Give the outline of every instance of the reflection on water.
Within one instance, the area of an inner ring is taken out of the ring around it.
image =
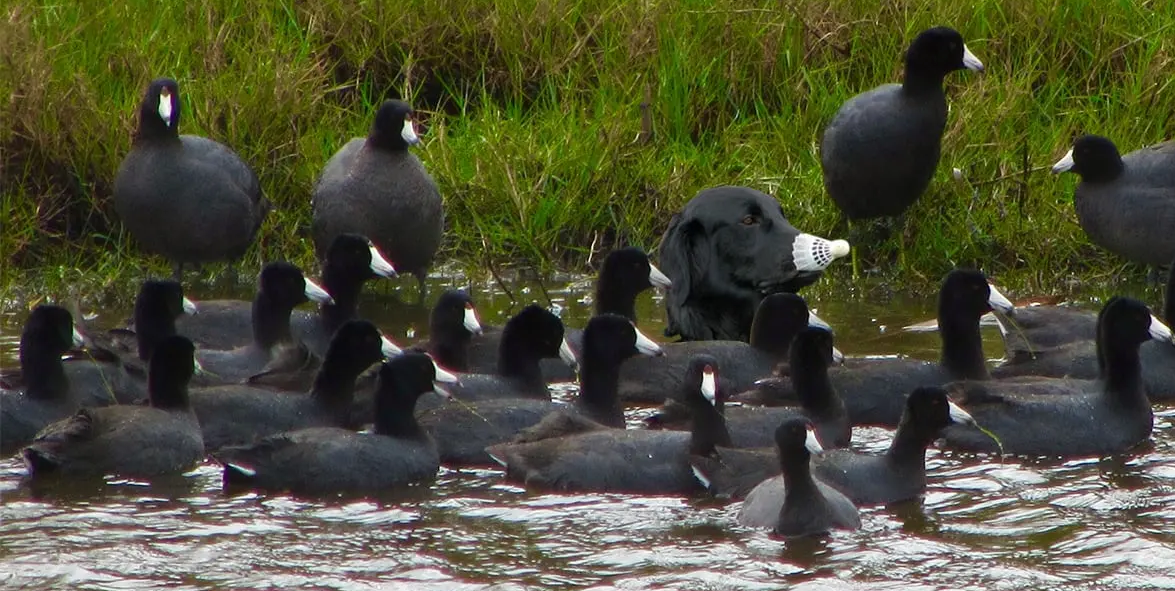
[[[618,495],[559,495],[530,493],[502,481],[500,472],[443,470],[436,483],[380,497],[309,499],[253,494],[226,496],[219,488],[219,471],[208,463],[180,482],[150,485],[128,482],[102,487],[24,485],[18,461],[0,460],[0,581],[9,589],[266,589],[299,587],[321,589],[543,589],[568,586],[602,589],[1062,589],[1175,589],[1175,508],[1175,472],[1171,410],[1159,409],[1153,444],[1129,456],[1062,462],[999,460],[931,450],[929,489],[923,501],[864,510],[861,531],[785,543],[734,524],[737,507],[712,500]],[[932,316],[933,298],[884,301],[815,297],[814,308],[836,327],[838,345],[848,354],[900,353],[934,359],[937,336],[900,334],[900,325]],[[425,336],[427,309],[395,302],[396,293],[375,283],[361,310],[401,343]],[[511,286],[522,301],[515,305],[491,283],[473,286],[484,323],[499,324],[524,303],[547,300],[537,283]],[[590,281],[548,281],[546,291],[570,326],[583,326],[590,308]],[[22,315],[0,317],[0,360],[12,363]],[[642,328],[652,337],[661,333],[659,302],[645,295],[639,308]],[[890,433],[871,427],[854,433],[855,446],[877,451],[885,448]],[[95,324],[108,327],[128,315],[129,305],[102,311]],[[455,278],[440,277],[432,282],[430,301]],[[989,334],[988,356],[999,357],[998,335]]]

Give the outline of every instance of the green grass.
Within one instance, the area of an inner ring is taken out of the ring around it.
[[[442,259],[472,268],[517,263],[578,270],[592,254],[626,243],[653,249],[671,214],[701,188],[723,183],[746,184],[779,196],[795,226],[833,237],[845,232],[822,188],[817,148],[822,128],[845,99],[878,84],[900,80],[903,49],[920,30],[942,23],[956,27],[988,68],[984,77],[963,71],[947,77],[951,111],[939,174],[911,214],[905,238],[908,269],[896,268],[896,237],[863,247],[892,285],[924,290],[955,265],[975,265],[1026,291],[1056,292],[1142,270],[1088,244],[1070,203],[1075,176],[1052,177],[1046,170],[1078,133],[1093,132],[1111,137],[1125,151],[1173,137],[1175,2],[1025,0],[1017,3],[924,1],[794,0],[790,2],[614,0],[520,0],[247,2],[242,0],[55,2],[16,1],[0,12],[0,259],[2,306],[47,290],[117,288],[145,275],[168,273],[163,260],[142,255],[120,228],[109,198],[114,173],[130,142],[135,107],[148,80],[164,74],[179,79],[186,112],[181,132],[206,135],[232,146],[256,169],[275,208],[241,267],[255,270],[263,260],[282,257],[310,266],[309,192],[323,162],[350,137],[365,134],[376,106],[386,97],[407,97],[425,116],[424,144],[417,150],[445,196],[448,224]],[[848,282],[848,264],[836,264],[833,280]],[[962,170],[968,182],[952,180],[951,168]]]

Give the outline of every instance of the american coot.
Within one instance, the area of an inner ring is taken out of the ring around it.
[[[276,348],[291,344],[290,315],[296,305],[309,301],[326,304],[333,302],[329,294],[315,283],[305,277],[299,267],[286,262],[271,262],[264,267],[259,277],[258,291],[252,303],[251,323],[253,332],[252,342],[242,347],[226,350],[215,350],[203,349],[197,351],[197,358],[208,375],[212,376],[214,383],[235,383],[262,370],[270,360]]]
[[[693,355],[704,354],[716,356],[724,369],[724,387],[732,392],[740,392],[752,386],[756,380],[773,375],[778,366],[787,362],[789,349],[796,334],[806,326],[815,326],[831,330],[827,324],[809,311],[806,303],[800,296],[789,293],[770,294],[760,301],[750,333],[750,343],[729,340],[691,341],[667,344],[662,347],[666,354],[662,357],[632,360],[621,369],[620,396],[625,401],[648,403],[662,403],[669,394],[677,392],[686,366]]]
[[[970,424],[974,421],[967,412],[951,402],[945,390],[939,387],[917,388],[907,397],[905,411],[889,448],[883,454],[865,454],[848,450],[829,450],[812,458],[812,469],[815,477],[844,493],[854,504],[863,505],[893,503],[918,497],[924,491],[926,483],[925,452],[944,428],[952,424]],[[713,456],[696,456],[692,458],[693,467],[709,482],[710,491],[720,497],[743,498],[757,484],[780,473],[779,463],[772,450],[718,448]]]
[[[196,366],[193,356],[194,346],[185,337],[171,336],[159,343],[150,362],[149,377],[149,406],[121,405],[81,410],[72,416],[48,426],[22,452],[29,474],[35,477],[53,474],[86,477],[99,477],[109,474],[132,478],[145,478],[180,474],[194,468],[204,457],[200,428],[189,404],[188,383]]]
[[[176,323],[179,318],[197,314],[197,305],[183,295],[183,289],[177,281],[150,279],[142,284],[136,298],[133,314],[134,327],[132,331],[117,329],[84,337],[87,342],[87,360],[76,360],[66,365],[72,383],[93,392],[93,399],[103,401],[97,405],[108,404],[112,396],[120,403],[139,402],[147,398],[147,364],[159,342],[176,334]]]
[[[433,361],[424,353],[406,352],[383,364],[379,371],[379,385],[375,400],[374,428],[371,433],[359,433],[336,427],[318,427],[277,434],[265,438],[252,445],[226,448],[215,454],[215,459],[224,466],[223,483],[225,487],[242,487],[310,493],[358,492],[385,489],[434,478],[441,464],[435,444],[414,418],[414,408],[420,395],[434,391],[446,397],[445,391],[433,383],[453,380],[451,375],[436,375]]]
[[[856,529],[861,525],[857,509],[847,497],[827,484],[813,477],[810,466],[811,454],[823,451],[809,425],[801,418],[792,418],[782,423],[777,429],[775,438],[782,475],[762,482],[748,494],[738,514],[738,522],[751,527],[770,528],[778,535],[792,537],[822,534],[834,529]],[[695,472],[704,485],[709,486],[702,474]]]
[[[614,250],[606,256],[600,268],[594,289],[593,314],[615,314],[623,316],[636,323],[638,319],[635,312],[636,298],[645,291],[652,288],[668,289],[672,282],[659,270],[649,262],[648,255],[640,248],[628,247]],[[470,351],[470,372],[491,373],[497,365],[500,331],[490,329],[472,341]],[[548,382],[569,382],[575,380],[575,371],[566,364],[552,360],[542,363],[543,374]],[[582,329],[568,329],[566,336],[572,352],[578,352],[582,344]]]
[[[123,160],[116,175],[113,188],[114,206],[125,227],[146,250],[163,256],[172,261],[176,280],[180,279],[183,264],[235,260],[241,257],[253,241],[270,207],[251,168],[234,152],[222,144],[203,137],[178,134],[181,106],[177,81],[160,77],[149,84],[139,110],[139,126],[131,150]]]
[[[729,445],[729,437],[721,415],[715,407],[715,375],[718,363],[713,357],[699,356],[691,360],[682,395],[694,418],[692,432],[605,429],[524,443],[505,443],[492,446],[486,450],[492,458],[506,468],[506,479],[522,482],[529,487],[567,491],[623,492],[651,494],[688,494],[700,489],[689,463],[689,454],[705,454],[718,445]]]
[[[848,220],[901,216],[919,198],[929,185],[940,159],[941,143],[947,120],[947,105],[942,82],[948,73],[963,68],[983,72],[983,65],[967,48],[958,32],[944,26],[921,31],[905,54],[905,76],[902,84],[886,84],[851,98],[841,106],[824,131],[820,152],[825,187],[830,197]],[[859,272],[857,253],[853,250],[854,277]]]
[[[421,423],[437,441],[443,463],[455,465],[493,465],[485,450],[487,446],[510,440],[525,429],[535,429],[530,435],[536,439],[563,434],[576,430],[624,427],[623,411],[616,397],[619,366],[636,354],[659,355],[660,348],[637,330],[630,320],[618,315],[602,314],[590,319],[584,331],[584,348],[579,361],[582,369],[578,398],[570,405],[561,405],[539,398],[509,398],[480,400],[431,410],[419,416]]]
[[[792,250],[801,233],[788,222],[778,201],[764,193],[747,187],[721,186],[700,191],[672,218],[660,245],[660,266],[673,283],[665,300],[668,321],[665,336],[680,335],[683,340],[748,340],[758,302],[766,295],[783,292],[794,293],[817,280],[831,258],[811,267],[798,267]]]
[[[404,101],[388,100],[381,104],[367,138],[353,138],[327,162],[313,191],[312,202],[313,213],[312,234],[320,258],[327,258],[327,251],[338,234],[353,233],[367,236],[387,254],[401,272],[411,273],[417,278],[423,295],[425,278],[441,240],[444,221],[443,202],[436,185],[420,161],[408,148],[420,142],[413,128],[413,109]]]
[[[81,335],[74,328],[72,316],[69,311],[59,306],[43,304],[34,308],[27,319],[21,335],[19,356],[24,391],[0,389],[0,455],[7,456],[32,439],[43,427],[72,413],[82,406],[85,397],[76,395],[72,390],[61,356],[73,347],[80,347],[82,343]]]
[[[471,340],[482,333],[482,329],[473,300],[464,290],[446,290],[440,297],[431,311],[429,336],[426,347],[438,364],[450,370],[462,372],[470,372],[469,359],[469,349]]]
[[[843,367],[833,367],[828,372],[833,387],[843,400],[853,425],[873,425],[896,426],[901,418],[906,393],[922,386],[940,385],[954,380],[965,379],[981,380],[989,378],[979,327],[979,317],[993,309],[1005,312],[1013,306],[980,271],[957,269],[947,274],[942,283],[938,300],[938,318],[942,348],[938,364],[906,359],[847,359]],[[773,380],[766,389],[760,385],[754,397],[757,401],[770,404],[794,403],[795,395],[782,380]]]
[[[501,332],[497,372],[490,374],[465,373],[461,375],[461,385],[452,389],[452,394],[460,400],[474,400],[525,397],[548,400],[550,396],[540,366],[541,359],[558,359],[563,349],[564,331],[562,321],[551,312],[535,304],[530,304],[508,321]]]
[[[290,330],[295,340],[306,345],[312,353],[321,357],[329,343],[329,339],[343,322],[356,317],[358,300],[364,283],[370,278],[395,276],[396,270],[365,237],[354,235],[342,235],[335,242],[322,269],[322,286],[330,295],[332,301],[322,302],[316,312],[294,310],[290,317]],[[178,331],[204,349],[225,350],[249,345],[254,340],[252,322],[253,302],[241,300],[202,300],[199,317],[180,319]]]
[[[1166,142],[1120,156],[1117,148],[1108,138],[1086,134],[1076,139],[1071,150],[1052,167],[1053,174],[1069,171],[1076,173],[1083,178],[1074,193],[1074,204],[1080,224],[1092,242],[1131,261],[1158,266],[1170,263],[1175,257],[1175,238],[1169,230],[1175,225],[1175,142]]]
[[[851,426],[845,406],[828,379],[828,365],[832,355],[832,334],[826,329],[815,327],[808,327],[801,330],[792,343],[789,357],[791,369],[789,378],[801,407],[773,407],[742,406],[722,409],[735,447],[768,447],[773,445],[775,430],[783,420],[799,416],[809,418],[823,447],[848,447],[851,437]],[[674,418],[675,413],[668,404],[664,411],[647,419],[650,424],[678,428],[680,422]]]
[[[1098,326],[1098,354],[1104,362],[1104,376],[1097,380],[1031,378],[982,382],[958,382],[947,389],[960,394],[955,398],[970,411],[978,423],[997,437],[1002,447],[975,427],[950,427],[943,433],[949,447],[971,451],[994,452],[998,450],[1012,454],[1056,456],[1078,456],[1111,454],[1126,451],[1149,437],[1153,422],[1151,407],[1142,385],[1140,373],[1139,346],[1149,338],[1170,344],[1172,337],[1170,329],[1151,314],[1144,304],[1130,298],[1114,297],[1104,307]]]
[[[192,394],[192,406],[199,418],[208,450],[216,450],[226,446],[248,444],[261,437],[280,432],[319,426],[351,426],[351,407],[354,397],[355,382],[360,373],[392,353],[387,341],[370,322],[354,319],[344,324],[336,334],[309,393],[305,395],[285,394],[243,385],[227,385],[194,390]]]

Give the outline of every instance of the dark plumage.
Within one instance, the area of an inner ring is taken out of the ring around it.
[[[407,352],[383,364],[379,372],[379,385],[375,398],[374,427],[372,433],[359,433],[335,427],[318,427],[271,435],[250,446],[224,448],[214,456],[224,466],[223,481],[225,487],[239,486],[272,490],[287,490],[302,493],[326,493],[376,491],[434,478],[441,464],[434,442],[416,422],[414,410],[418,397],[437,388],[433,361],[423,353]]]
[[[796,334],[807,326],[817,326],[832,330],[827,324],[810,313],[806,303],[800,296],[789,293],[770,294],[760,301],[750,333],[750,342],[726,340],[688,341],[663,345],[664,357],[634,359],[622,367],[620,378],[620,396],[622,400],[650,403],[661,403],[671,394],[677,392],[686,366],[694,355],[703,354],[715,356],[723,368],[724,387],[733,393],[748,389],[759,379],[773,375],[778,367],[786,364],[791,343]]]
[[[581,376],[579,392],[576,401],[570,405],[559,405],[542,398],[515,398],[479,400],[459,405],[450,405],[421,414],[420,421],[437,441],[443,463],[458,465],[491,465],[492,461],[484,450],[488,446],[510,440],[525,429],[532,429],[529,436],[536,439],[563,434],[575,430],[624,426],[624,414],[616,395],[619,367],[626,360],[637,354],[655,355],[660,353],[659,347],[638,331],[630,321],[618,315],[605,314],[592,317],[584,331],[584,348],[580,358]]]
[[[651,264],[646,253],[639,248],[629,247],[614,250],[606,256],[600,268],[594,288],[593,314],[617,314],[637,323],[635,308],[637,296],[652,288],[668,289],[672,282],[661,271]],[[473,339],[469,352],[470,371],[489,373],[496,369],[501,333],[492,329]],[[548,382],[566,382],[575,380],[575,372],[565,364],[552,361],[542,363],[543,373]],[[578,353],[582,343],[582,329],[569,329],[566,336],[571,350]]]
[[[289,330],[295,342],[301,343],[308,352],[321,358],[329,344],[330,338],[342,323],[356,317],[359,296],[366,281],[373,278],[395,276],[395,270],[365,237],[354,235],[344,235],[335,240],[322,270],[322,287],[330,296],[330,300],[320,303],[318,311],[294,310],[289,315]],[[254,342],[253,314],[254,302],[239,300],[210,300],[201,302],[199,318],[183,318],[178,323],[178,330],[202,348],[213,350],[226,350],[246,346]]]
[[[315,283],[306,278],[298,267],[286,262],[271,262],[264,267],[259,277],[257,293],[251,305],[252,342],[242,347],[226,350],[202,349],[197,351],[197,358],[211,379],[207,383],[225,384],[238,382],[262,370],[280,347],[290,346],[292,339],[289,319],[294,307],[309,300],[324,304],[333,302],[329,294]]]
[[[1151,315],[1145,304],[1129,298],[1115,297],[1108,301],[1099,320],[1097,350],[1104,367],[1101,378],[1096,380],[1029,378],[980,382],[960,382],[949,387],[959,403],[967,407],[978,423],[999,438],[1004,453],[1069,457],[1118,453],[1126,451],[1149,437],[1153,422],[1152,410],[1141,381],[1139,346],[1151,338],[1170,345],[1172,338],[1171,330]],[[962,426],[948,428],[944,434],[949,447],[972,451],[994,452],[1001,449],[992,438],[975,428]]]
[[[945,26],[922,31],[915,39],[905,54],[905,76],[902,84],[887,84],[855,96],[843,104],[825,129],[821,145],[821,160],[825,187],[832,200],[849,220],[900,216],[927,188],[939,161],[942,137],[947,119],[947,105],[943,87],[944,77],[950,72],[964,68],[981,71],[984,67],[967,48],[958,32]]]
[[[795,417],[807,418],[813,423],[819,440],[824,447],[848,447],[851,437],[851,426],[845,406],[828,379],[828,367],[832,354],[832,334],[823,328],[809,327],[801,330],[792,344],[789,357],[791,369],[789,378],[801,406],[797,407],[768,407],[742,406],[722,409],[734,446],[742,448],[772,446],[774,441],[775,430],[782,421]],[[646,420],[652,425],[681,428],[685,417],[675,416],[683,413],[674,409],[685,409],[679,404],[670,405],[668,401],[664,410]]]
[[[361,373],[390,353],[383,343],[387,342],[370,322],[354,319],[344,324],[336,334],[309,393],[305,395],[285,394],[243,385],[228,385],[195,390],[192,394],[192,405],[200,421],[206,446],[210,450],[217,450],[227,446],[248,444],[259,438],[276,433],[311,427],[327,426],[350,427],[355,381]]]
[[[682,397],[691,410],[694,419],[692,432],[604,429],[524,443],[507,443],[491,446],[486,452],[506,468],[506,479],[522,482],[529,487],[571,491],[623,492],[653,494],[687,494],[700,490],[689,463],[689,454],[706,454],[717,445],[729,445],[729,437],[720,414],[714,406],[716,361],[713,357],[699,356],[691,360]]]
[[[326,164],[314,189],[312,198],[313,218],[311,230],[319,257],[325,259],[328,248],[337,236],[344,233],[355,233],[369,237],[393,262],[399,270],[415,275],[423,289],[423,283],[441,240],[444,223],[443,202],[436,185],[420,161],[408,148],[420,142],[413,128],[413,108],[403,101],[387,100],[378,109],[372,129],[366,138],[354,138],[340,149]]]
[[[466,373],[461,376],[461,385],[450,390],[454,397],[463,400],[481,400],[495,398],[524,398],[549,399],[550,395],[539,364],[542,359],[559,359],[564,337],[563,322],[551,312],[535,304],[530,304],[508,321],[502,331],[499,350],[499,359],[496,372],[489,374]]]
[[[75,346],[82,346],[81,337],[74,327],[72,316],[69,311],[59,306],[43,304],[33,309],[26,321],[21,335],[20,348],[20,363],[23,391],[0,389],[0,455],[7,456],[30,441],[44,427],[71,414],[83,405],[86,396],[73,391],[61,359],[62,355]]]
[[[1175,238],[1169,230],[1175,226],[1175,142],[1165,142],[1120,156],[1117,148],[1108,138],[1086,134],[1076,139],[1070,152],[1053,166],[1052,173],[1075,172],[1083,178],[1074,193],[1074,204],[1080,224],[1092,242],[1131,261],[1158,266],[1165,265],[1175,259]]]
[[[66,366],[72,383],[94,392],[95,400],[102,401],[97,405],[108,404],[112,397],[120,403],[138,402],[147,399],[148,363],[159,343],[176,334],[176,323],[179,318],[197,314],[197,306],[183,294],[183,288],[177,281],[150,279],[142,284],[136,298],[133,314],[134,330],[116,329],[87,338],[87,360],[76,360]]]
[[[845,449],[829,450],[812,458],[812,468],[814,476],[844,494],[856,505],[887,504],[915,498],[921,495],[926,486],[925,452],[944,428],[953,423],[970,424],[973,420],[968,413],[950,401],[945,390],[939,387],[918,388],[907,397],[905,411],[889,448],[883,454],[865,454]],[[694,466],[710,484],[711,492],[721,497],[742,498],[757,484],[780,473],[779,463],[771,449],[724,449],[720,448],[711,456],[697,456],[691,459]]]
[[[833,387],[844,402],[853,425],[873,425],[896,426],[901,418],[906,393],[922,386],[934,386],[961,379],[983,380],[989,377],[979,326],[979,317],[995,309],[1006,312],[1013,306],[979,271],[956,269],[944,276],[938,299],[938,319],[942,350],[939,363],[896,358],[868,359],[848,359],[843,366],[829,369],[829,377]],[[760,384],[754,397],[758,402],[771,404],[794,403],[795,394],[783,380],[771,380],[769,384]]]
[[[474,337],[482,333],[482,329],[473,300],[467,292],[460,290],[446,290],[438,299],[431,312],[429,334],[426,348],[438,364],[450,370],[461,372],[470,372],[469,355],[470,343]]]
[[[180,474],[194,468],[205,455],[200,430],[188,401],[188,382],[194,372],[193,345],[186,338],[173,336],[159,343],[150,363],[149,406],[122,405],[80,410],[73,416],[47,426],[22,453],[29,472],[33,477],[54,474],[81,477],[99,477],[109,474],[132,478],[146,478]]]
[[[822,452],[814,433],[802,418],[794,418],[781,423],[776,432],[776,443],[782,475],[764,481],[749,492],[738,514],[739,523],[752,527],[771,528],[778,536],[793,537],[822,534],[834,529],[856,529],[861,525],[857,509],[847,497],[832,487],[813,477],[810,466],[810,454]]]
[[[797,268],[792,256],[792,244],[801,233],[788,222],[778,201],[766,194],[747,187],[721,186],[700,191],[671,220],[660,245],[660,265],[673,284],[665,300],[668,319],[667,336],[680,335],[683,340],[748,340],[757,305],[764,296],[780,292],[795,292],[819,279],[823,268],[802,270]]]
[[[184,264],[235,260],[241,257],[252,242],[270,207],[251,168],[234,152],[222,144],[203,137],[178,134],[181,106],[177,81],[162,77],[151,82],[139,107],[139,126],[131,150],[123,160],[116,175],[113,188],[114,206],[123,224],[145,250],[164,256],[171,261],[178,280]]]

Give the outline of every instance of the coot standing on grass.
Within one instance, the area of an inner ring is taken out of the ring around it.
[[[945,27],[935,27],[922,32],[915,39],[905,54],[905,76],[902,84],[887,84],[855,96],[842,105],[825,130],[821,144],[821,160],[825,187],[830,197],[849,221],[900,216],[925,192],[938,165],[947,117],[947,105],[942,82],[948,73],[962,68],[983,72],[983,64],[968,49],[958,31]],[[854,277],[859,273],[858,258],[855,250],[852,257]]]
[[[319,257],[323,259],[336,236],[343,233],[356,233],[368,237],[388,256],[399,271],[413,274],[418,280],[422,299],[425,279],[441,240],[444,221],[443,202],[436,184],[417,157],[408,148],[419,143],[413,124],[414,111],[408,103],[398,100],[387,100],[380,107],[367,138],[353,138],[327,162],[313,191],[312,202],[313,213],[312,234]]]
[[[131,150],[121,163],[114,182],[113,192],[115,209],[128,231],[147,251],[162,255],[172,261],[175,278],[180,279],[184,265],[238,260],[252,243],[270,207],[269,201],[264,198],[256,174],[235,152],[218,142],[199,136],[178,134],[181,111],[178,83],[174,79],[160,78],[151,82],[139,107],[139,125]]]
[[[1071,150],[1053,166],[1052,173],[1073,172],[1082,178],[1074,193],[1074,204],[1080,224],[1092,242],[1131,261],[1157,266],[1168,264],[1175,258],[1175,235],[1170,231],[1175,225],[1175,140],[1144,148],[1121,156],[1111,139],[1094,135],[1085,135],[1076,139]]]

